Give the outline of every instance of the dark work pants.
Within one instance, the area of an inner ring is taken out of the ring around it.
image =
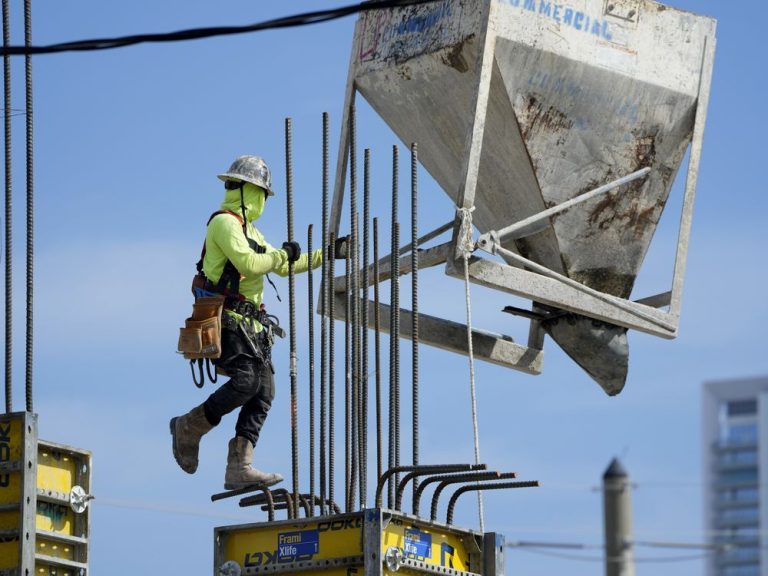
[[[230,379],[211,394],[204,404],[205,415],[211,424],[217,425],[223,416],[240,407],[240,411],[235,428],[235,435],[247,438],[255,445],[274,397],[274,379],[270,367],[254,356],[244,336],[238,331],[225,328],[222,332],[222,356],[215,364],[225,370]]]

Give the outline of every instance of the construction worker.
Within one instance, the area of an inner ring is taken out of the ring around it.
[[[229,376],[229,380],[212,393],[205,402],[184,415],[170,420],[174,458],[184,471],[191,474],[198,468],[198,450],[201,437],[218,424],[224,415],[240,408],[235,428],[235,436],[230,440],[225,477],[225,489],[234,489],[255,484],[270,486],[283,480],[280,474],[261,471],[252,467],[253,451],[273,399],[275,391],[271,359],[272,331],[266,313],[261,309],[265,275],[271,272],[281,276],[288,275],[289,262],[294,262],[294,272],[306,272],[311,264],[314,269],[322,264],[322,249],[317,249],[311,254],[302,254],[298,242],[284,242],[279,250],[268,244],[252,223],[262,215],[267,199],[274,195],[269,168],[261,158],[254,156],[241,156],[234,161],[228,171],[217,176],[224,182],[225,196],[219,212],[214,213],[208,223],[201,265],[205,285],[198,295],[226,294],[222,318],[221,357],[215,361],[218,371]],[[343,241],[338,244],[340,255],[347,249]]]

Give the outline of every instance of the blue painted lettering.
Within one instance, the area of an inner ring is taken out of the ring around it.
[[[550,18],[559,24],[563,24],[572,27],[577,30],[585,32],[607,40],[612,40],[612,34],[609,22],[598,19],[593,19],[585,12],[576,10],[564,3],[558,3],[552,0],[501,0],[506,4]],[[410,32],[412,27],[417,31],[435,24],[429,17],[413,18],[414,22],[403,22],[397,30],[401,32],[405,29]]]

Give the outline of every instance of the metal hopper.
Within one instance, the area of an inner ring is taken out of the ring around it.
[[[460,0],[365,12],[356,25],[347,96],[349,105],[358,91],[404,143],[419,142],[419,160],[458,207],[474,208],[473,221],[491,252],[500,254],[509,265],[473,257],[470,262],[472,281],[532,299],[533,305],[527,316],[535,322],[529,346],[540,349],[542,328],[611,395],[623,389],[627,370],[627,328],[633,328],[670,338],[676,335],[685,258],[714,50],[715,21],[646,0]],[[628,300],[685,153],[693,141],[673,286],[669,293],[646,304]],[[502,232],[511,225],[644,168],[650,169],[629,183],[553,214],[515,232]],[[340,154],[334,209],[338,221],[347,154]],[[452,255],[448,259],[448,274],[462,274]],[[656,308],[660,304],[671,306],[666,313]]]

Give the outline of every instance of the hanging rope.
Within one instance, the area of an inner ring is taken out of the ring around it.
[[[461,219],[457,242],[457,253],[462,257],[464,266],[465,296],[468,354],[469,361],[470,383],[471,409],[474,444],[474,455],[476,464],[480,464],[480,452],[478,426],[473,346],[472,329],[471,299],[468,266],[469,258],[474,249],[474,242],[472,238],[472,213],[475,208],[458,208],[457,213]],[[477,490],[478,510],[480,531],[484,533],[484,517],[482,491]]]

